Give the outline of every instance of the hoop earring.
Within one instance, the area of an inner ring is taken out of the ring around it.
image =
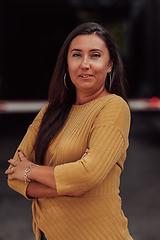
[[[111,74],[112,68],[109,73],[109,92],[111,90],[112,82],[112,74],[111,76],[112,72]]]
[[[72,90],[74,86],[73,85],[71,89],[70,90],[67,86],[66,81],[67,71],[64,75],[64,84],[67,90],[71,91]]]

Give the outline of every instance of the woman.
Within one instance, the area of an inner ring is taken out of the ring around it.
[[[123,65],[115,43],[113,39],[105,29],[96,23],[86,23],[79,26],[71,32],[61,48],[51,82],[49,90],[49,103],[40,112],[30,126],[13,159],[9,160],[11,167],[7,170],[9,186],[23,195],[27,198],[33,200],[32,208],[33,214],[33,228],[37,240],[42,239],[84,239],[132,239],[127,228],[127,221],[121,209],[121,200],[119,196],[119,191],[120,175],[123,170],[123,166],[126,156],[126,151],[128,147],[128,137],[130,125],[130,112],[127,103],[122,99],[125,98],[124,84]]]

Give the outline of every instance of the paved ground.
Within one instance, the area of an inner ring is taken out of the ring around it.
[[[133,122],[130,137],[130,146],[124,172],[121,178],[121,194],[123,201],[123,209],[129,221],[129,228],[131,234],[135,240],[160,240],[160,167],[160,113],[133,113]],[[4,172],[8,165],[7,161],[13,154],[17,146],[21,140],[26,130],[26,129],[35,115],[32,114],[28,115],[0,115],[0,180],[1,184],[0,199],[0,240],[34,240],[34,236],[32,232],[31,202],[27,200],[23,197],[9,188],[6,183],[6,179]]]

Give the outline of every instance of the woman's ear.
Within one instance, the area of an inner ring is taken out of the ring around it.
[[[112,70],[113,66],[113,62],[114,61],[110,60],[108,66],[108,73]]]

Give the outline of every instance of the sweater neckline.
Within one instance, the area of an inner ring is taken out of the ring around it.
[[[72,107],[77,108],[85,107],[85,106],[98,102],[96,101],[101,101],[99,100],[103,101],[103,99],[108,99],[114,96],[116,94],[112,94],[98,98],[95,99],[83,104],[79,105],[77,105],[73,104]]]

